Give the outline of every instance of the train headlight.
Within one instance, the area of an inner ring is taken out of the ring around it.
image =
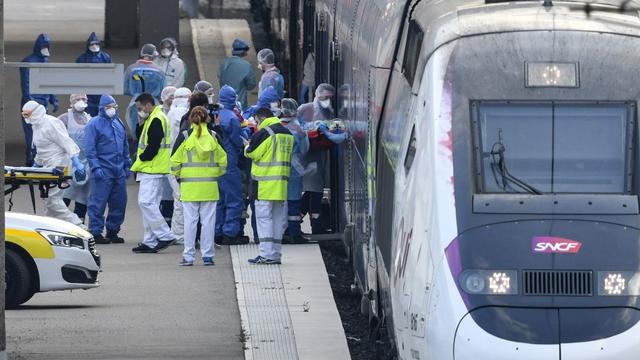
[[[640,296],[640,273],[631,271],[600,271],[598,274],[598,294],[602,296]]]
[[[463,291],[472,295],[513,295],[518,294],[518,290],[517,271],[511,270],[465,270],[460,274],[459,283]]]

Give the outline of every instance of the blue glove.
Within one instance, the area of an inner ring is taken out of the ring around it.
[[[80,170],[81,169],[76,169],[74,172],[75,177],[75,181],[78,183],[84,183],[86,179],[86,172],[84,169]]]
[[[125,175],[125,179],[128,179],[131,175],[132,174],[131,170],[127,167],[125,167],[124,170]]]
[[[318,130],[324,134],[327,134],[325,133],[329,132],[329,130],[327,126],[325,126],[327,125],[323,123],[318,126]]]
[[[73,157],[72,158],[72,164],[75,171],[80,171],[85,172],[85,167],[82,163],[77,155]]]

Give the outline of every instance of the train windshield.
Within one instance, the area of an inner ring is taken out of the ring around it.
[[[621,103],[577,104],[545,103],[526,104],[520,103],[494,103],[480,102],[474,104],[477,111],[475,115],[479,193],[528,193],[532,194],[571,193],[629,194],[630,184],[634,112],[631,104]]]

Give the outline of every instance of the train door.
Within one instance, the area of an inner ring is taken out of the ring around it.
[[[330,68],[330,53],[329,44],[331,37],[333,22],[333,16],[331,8],[324,2],[318,2],[318,7],[316,8],[315,25],[315,52],[316,66],[315,81],[316,85],[322,83],[327,83],[329,78],[328,76]]]

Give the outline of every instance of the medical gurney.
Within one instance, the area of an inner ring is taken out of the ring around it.
[[[31,167],[20,167],[4,166],[4,173],[5,196],[12,193],[24,185],[28,186],[30,191],[31,200],[34,212],[36,212],[35,195],[35,186],[37,185],[40,192],[40,198],[47,198],[50,189],[57,187],[61,189],[69,188],[72,177],[69,173],[69,168],[53,168]],[[9,202],[9,211],[11,211],[13,204],[11,195]]]

